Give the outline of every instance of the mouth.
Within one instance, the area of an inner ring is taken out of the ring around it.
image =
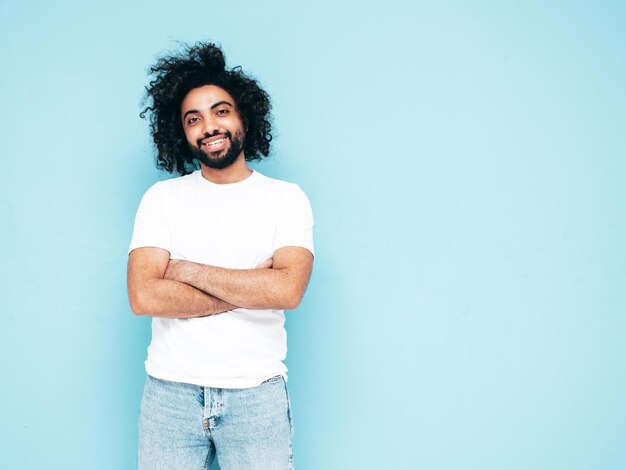
[[[210,152],[215,152],[223,150],[226,146],[228,140],[227,136],[222,134],[220,135],[214,136],[200,140],[200,146]]]

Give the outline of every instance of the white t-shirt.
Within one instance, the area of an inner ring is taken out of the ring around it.
[[[136,215],[134,231],[129,251],[141,247],[157,247],[169,251],[171,259],[181,259],[219,267],[235,269],[251,269],[271,257],[277,249],[287,246],[305,247],[313,253],[312,227],[313,221],[309,200],[299,186],[267,177],[255,171],[243,181],[231,184],[216,184],[204,179],[199,170],[192,174],[156,183],[145,193]],[[152,340],[145,365],[148,374],[160,379],[221,388],[245,388],[254,386],[278,374],[286,375],[287,369],[283,362],[287,351],[284,311],[237,308],[217,315],[186,319],[152,318]]]

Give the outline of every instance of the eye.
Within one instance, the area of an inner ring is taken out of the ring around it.
[[[192,117],[187,120],[187,125],[191,125],[198,121],[200,119],[197,117]]]
[[[216,114],[219,116],[223,116],[228,114],[229,112],[229,110],[227,109],[219,109]]]

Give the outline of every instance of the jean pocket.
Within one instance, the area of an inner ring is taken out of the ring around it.
[[[262,382],[261,384],[272,383],[283,382],[284,380],[283,376],[281,375],[277,375],[273,377]]]

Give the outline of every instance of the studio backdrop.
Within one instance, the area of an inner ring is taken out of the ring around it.
[[[146,188],[170,175],[156,171],[147,123],[139,118],[149,67],[159,55],[196,41],[215,41],[223,47],[229,66],[240,65],[266,87],[273,101],[275,135],[271,157],[253,167],[266,175],[298,183],[310,197],[315,217],[316,260],[310,285],[300,308],[287,314],[289,384],[295,421],[295,460],[298,469],[577,470],[626,468],[626,6],[621,2],[370,1],[124,1],[58,2],[4,0],[0,6],[0,135],[3,176],[0,186],[0,241],[4,249],[0,266],[0,372],[0,467],[4,469],[136,469],[137,417],[145,375],[143,364],[150,337],[150,320],[130,313],[126,291],[126,262],[135,211]]]

